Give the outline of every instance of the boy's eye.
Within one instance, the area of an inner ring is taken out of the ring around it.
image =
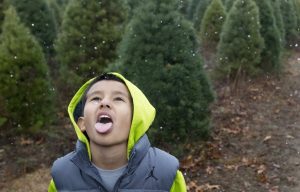
[[[124,99],[120,97],[117,97],[113,100],[120,101],[124,101]]]
[[[100,97],[95,97],[91,98],[91,101],[99,101],[100,99]]]

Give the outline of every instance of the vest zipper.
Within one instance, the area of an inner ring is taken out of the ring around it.
[[[134,152],[133,150],[129,158],[129,163],[128,163],[126,171],[124,172],[117,181],[114,187],[113,192],[118,192],[119,186],[121,182],[124,177],[130,174],[129,172],[131,167],[133,166],[131,165],[133,161],[133,159],[136,153],[135,149]]]
[[[100,191],[108,192],[108,191],[102,183],[103,182],[101,182],[97,180],[95,180],[99,183],[98,188],[98,189],[102,190]],[[89,162],[90,169],[94,169],[95,168],[91,162]],[[99,178],[101,178],[101,177],[98,172],[98,170],[96,173]]]

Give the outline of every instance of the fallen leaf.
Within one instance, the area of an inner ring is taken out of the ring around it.
[[[216,189],[219,190],[220,189],[220,185],[210,185],[209,183],[205,185],[207,189],[212,190],[212,189]]]
[[[290,99],[288,99],[287,102],[288,105],[292,106],[296,105],[296,102],[294,100]]]
[[[241,130],[239,129],[235,130],[226,128],[222,128],[221,130],[227,133],[236,135],[236,134],[240,133]]]
[[[260,165],[258,168],[257,172],[257,176],[258,180],[262,183],[266,183],[268,179],[266,173],[266,166],[264,165]]]
[[[33,144],[33,140],[31,139],[27,139],[23,137],[21,137],[20,142],[20,143],[23,147],[23,145],[28,145]]]
[[[259,89],[257,88],[250,88],[250,91],[253,92],[259,92]]]
[[[195,166],[195,164],[193,160],[193,156],[191,155],[189,155],[189,156],[181,161],[181,167],[184,169],[189,169]]]
[[[273,166],[278,169],[282,167],[281,166],[277,164],[273,163]]]
[[[247,181],[244,181],[244,186],[248,188],[249,187],[252,185]]]
[[[267,183],[268,178],[267,177],[265,173],[264,172],[262,173],[257,175],[258,181],[262,183]]]
[[[263,141],[264,142],[265,142],[271,139],[273,137],[269,135],[270,136],[266,136]]]
[[[224,167],[230,170],[234,170],[237,171],[240,166],[241,165],[224,165]]]
[[[214,169],[213,167],[209,166],[206,168],[206,172],[209,176],[210,175],[213,173]]]
[[[203,185],[199,185],[194,181],[190,181],[187,185],[187,189],[188,191],[193,190],[196,192],[206,192],[208,188],[207,189],[207,184]]]
[[[243,157],[242,160],[243,165],[248,166],[253,163],[248,159],[249,158]]]
[[[260,165],[257,171],[258,174],[260,174],[266,171],[266,166],[264,165]]]
[[[297,178],[288,176],[287,178],[288,182],[292,183],[293,184],[297,183]]]
[[[39,145],[45,142],[45,138],[43,137],[42,137],[35,142],[38,146]]]
[[[197,182],[191,181],[187,183],[187,186],[188,190],[195,189],[198,185],[195,183]]]
[[[192,188],[195,189],[196,192],[207,192],[213,190],[220,190],[221,186],[219,185],[212,185],[208,183],[198,186]]]
[[[294,139],[296,138],[290,135],[286,135],[286,138],[290,139]]]
[[[272,187],[270,190],[269,188],[269,192],[279,192],[279,187],[277,186]]]

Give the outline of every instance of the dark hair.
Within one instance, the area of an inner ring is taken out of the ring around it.
[[[124,81],[120,78],[115,75],[114,75],[110,73],[105,73],[98,76],[89,84],[89,85],[82,96],[81,99],[76,106],[74,111],[73,114],[75,121],[77,122],[79,118],[83,116],[83,112],[86,101],[86,96],[91,87],[96,83],[103,80],[111,80],[123,83],[125,85],[126,85]]]

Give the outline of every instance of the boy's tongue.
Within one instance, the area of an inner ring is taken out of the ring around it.
[[[112,122],[104,123],[97,122],[95,125],[95,128],[98,133],[106,133],[112,129]]]

